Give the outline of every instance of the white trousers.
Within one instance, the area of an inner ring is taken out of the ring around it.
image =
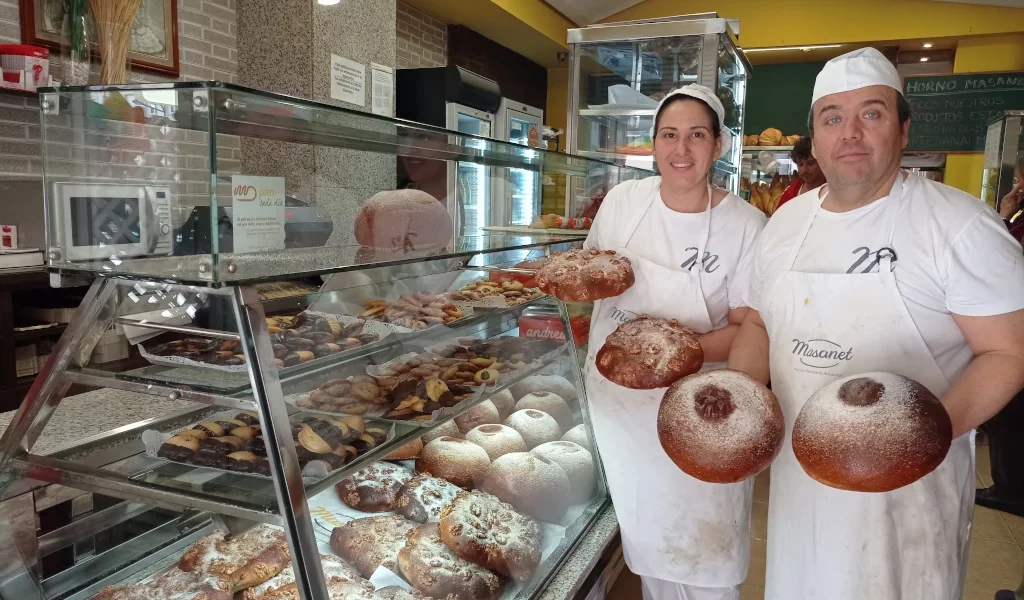
[[[700,587],[651,578],[641,577],[643,600],[740,600],[739,586],[723,588],[714,588]]]

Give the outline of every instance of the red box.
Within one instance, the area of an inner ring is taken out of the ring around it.
[[[534,339],[549,340],[564,344],[566,340],[565,333],[561,318],[557,316],[528,316],[524,315],[519,318],[519,336]],[[588,342],[590,314],[570,319],[575,344],[580,347]]]

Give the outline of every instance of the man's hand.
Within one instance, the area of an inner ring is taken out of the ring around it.
[[[1000,215],[1004,220],[1008,220],[1014,216],[1019,210],[1022,197],[1024,197],[1024,189],[1018,184],[1007,194],[1002,198],[999,204],[999,211]]]
[[[769,357],[769,340],[766,327],[757,310],[749,309],[739,330],[732,342],[731,349],[729,353],[729,368],[743,372],[764,384],[768,383],[770,378]]]
[[[982,424],[1001,410],[1024,385],[1024,309],[1015,312],[994,316],[976,317],[953,314],[954,319],[976,356],[941,399],[952,421],[955,438]]]

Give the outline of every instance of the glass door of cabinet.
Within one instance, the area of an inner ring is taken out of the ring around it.
[[[495,211],[491,216],[492,224],[507,223],[513,225],[528,225],[540,214],[542,201],[541,172],[518,168],[508,168],[502,177],[494,177],[494,187],[495,201],[492,205]],[[498,115],[496,137],[501,140],[535,148],[542,148],[543,110],[511,101],[507,98],[502,100]]]
[[[490,189],[490,168],[480,164],[459,161],[449,167],[449,209],[451,213],[458,216],[456,230],[459,235],[471,237],[483,235],[482,227],[488,224],[488,213]],[[462,133],[489,138],[493,137],[494,114],[450,102],[447,106],[447,128]],[[482,151],[484,144],[482,140],[466,140],[467,146],[478,145]]]

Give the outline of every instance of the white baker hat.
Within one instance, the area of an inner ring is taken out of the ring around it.
[[[731,133],[725,124],[725,110],[721,101],[710,88],[697,84],[690,84],[671,91],[659,102],[655,112],[655,120],[666,103],[675,96],[688,96],[704,102],[714,111],[718,118],[722,134],[722,149],[719,157],[726,155],[731,146],[732,140]],[[652,138],[658,133],[652,130]]]
[[[891,87],[902,93],[901,79],[895,67],[880,51],[869,47],[847,53],[828,61],[816,78],[812,99],[812,105],[824,96],[855,90],[870,86],[881,85]]]

